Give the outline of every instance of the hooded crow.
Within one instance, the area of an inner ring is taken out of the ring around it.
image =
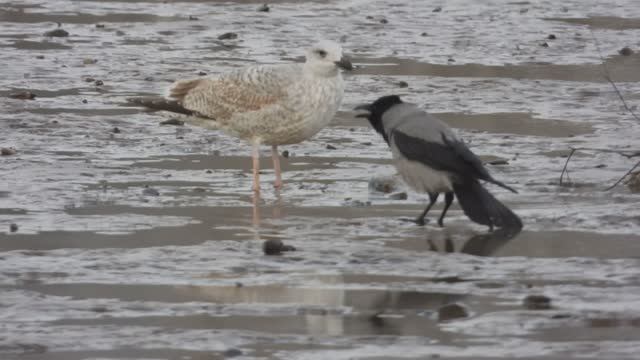
[[[455,195],[463,211],[472,221],[489,226],[490,231],[495,227],[522,228],[522,223],[519,217],[492,195],[480,184],[480,180],[497,185],[515,193],[517,191],[492,177],[479,159],[453,132],[445,123],[422,110],[413,104],[405,103],[397,95],[383,96],[370,104],[360,105],[355,109],[365,111],[355,116],[367,118],[374,129],[382,136],[389,146],[393,154],[394,164],[404,181],[415,191],[427,193],[430,199],[429,204],[415,221],[423,226],[425,217],[441,193],[445,193],[445,202],[443,210],[438,220],[438,225],[443,226],[443,221]]]

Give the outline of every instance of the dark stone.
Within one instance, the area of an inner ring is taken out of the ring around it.
[[[88,77],[83,80],[86,82],[93,82],[97,81],[95,79],[91,77]]]
[[[96,24],[95,27],[98,28],[103,28],[106,26],[103,24]]]
[[[382,24],[387,24],[388,22],[388,20],[384,18],[383,18],[378,21]]]
[[[88,100],[87,99],[83,99],[82,102],[83,104],[87,104],[88,102]]]
[[[44,35],[50,37],[65,37],[69,36],[69,33],[66,31],[62,29],[59,28],[57,29],[45,32]]]
[[[469,312],[466,307],[462,305],[457,303],[449,304],[443,306],[438,309],[438,321],[448,321],[456,319],[465,318],[469,317]]]
[[[548,48],[549,46],[550,45],[546,42],[544,42],[540,44],[541,47],[545,47]]]
[[[232,349],[225,350],[225,352],[221,354],[225,356],[223,357],[231,357],[242,356],[242,350],[234,348],[230,348]]]
[[[440,12],[442,11],[442,7],[439,6],[435,8],[431,11],[434,12]]]
[[[94,82],[95,86],[100,86],[104,85],[104,82],[101,80],[97,80]]]
[[[126,33],[120,30],[118,30],[115,32],[116,36],[124,36],[125,34]]]
[[[282,253],[284,245],[283,242],[279,239],[268,239],[270,240],[265,240],[263,244],[263,251],[265,255],[279,255]]]
[[[326,147],[327,150],[335,150],[338,149],[334,146],[330,144],[327,144]]]
[[[406,192],[398,192],[400,193],[395,193],[390,195],[389,198],[393,200],[407,200],[408,196]]]
[[[269,8],[268,4],[264,4],[260,6],[257,10],[259,12],[269,12],[270,10],[270,6]]]
[[[493,165],[507,165],[510,163],[507,160],[503,159],[498,159],[490,161],[489,160],[488,164]]]
[[[36,59],[43,59],[46,57],[43,55],[38,55],[37,54]]]
[[[15,155],[17,153],[15,149],[13,148],[1,148],[0,151],[0,155],[5,156]]]
[[[206,171],[207,174],[212,174],[213,172],[213,171],[209,169],[207,170]]]
[[[113,133],[121,133],[121,131],[118,127],[114,127],[112,130]]]
[[[599,164],[594,167],[596,168],[604,168],[608,166],[605,164]]]
[[[158,196],[160,195],[159,191],[153,188],[146,186],[145,187],[142,193],[142,194],[146,196]]]
[[[547,37],[547,39],[551,40],[555,40],[557,38],[555,34],[549,34]]]
[[[17,232],[19,228],[17,224],[13,223],[11,223],[10,226],[10,232],[12,233]]]
[[[398,85],[401,88],[405,88],[409,86],[409,84],[405,81],[400,81],[399,80]]]
[[[228,32],[218,36],[219,41],[220,40],[224,40],[235,39],[239,36],[236,33],[232,32]]]
[[[526,309],[533,310],[546,310],[551,309],[551,299],[544,295],[527,295],[523,300],[523,305]]]
[[[32,100],[36,98],[36,95],[33,93],[29,91],[20,91],[22,92],[12,93],[7,96],[10,98],[24,100]]]
[[[428,36],[428,33],[426,32],[424,32],[420,34],[422,35],[420,36],[424,37]]]
[[[629,56],[633,54],[634,52],[631,48],[627,47],[625,47],[620,50],[619,49],[619,54],[623,56]]]
[[[161,125],[168,125],[183,126],[185,122],[176,118],[173,118],[166,120],[159,123]]]
[[[192,21],[196,21],[200,19],[199,18],[195,16],[191,15],[188,18],[188,20]]]
[[[289,158],[290,156],[290,154],[288,150],[283,150],[285,151],[282,151],[281,155],[285,158]]]
[[[148,76],[143,79],[146,81],[154,81],[154,78],[152,76]]]
[[[207,73],[203,71],[199,71],[198,74],[200,76],[206,76],[207,74]]]

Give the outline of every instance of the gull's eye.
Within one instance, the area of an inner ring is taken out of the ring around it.
[[[316,52],[321,58],[325,58],[327,56],[327,52],[324,50],[316,50]]]

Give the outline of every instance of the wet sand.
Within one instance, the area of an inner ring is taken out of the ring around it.
[[[7,3],[0,7],[0,58],[7,74],[0,81],[0,147],[14,147],[17,154],[0,157],[0,353],[2,359],[271,359],[502,359],[513,358],[560,359],[631,359],[640,351],[640,235],[639,196],[620,186],[609,192],[603,191],[635,162],[616,153],[582,150],[573,155],[565,185],[559,186],[559,175],[571,147],[636,149],[640,126],[626,113],[603,74],[603,65],[589,30],[599,39],[607,69],[633,108],[640,88],[637,69],[640,57],[618,55],[623,46],[637,47],[639,9],[631,0],[612,5],[578,1],[560,5],[524,2],[447,2],[439,12],[429,2],[272,2],[270,13],[258,12],[256,1],[88,1]],[[169,116],[126,106],[127,97],[161,93],[173,79],[213,74],[253,63],[277,63],[299,58],[318,32],[341,41],[359,68],[346,76],[347,89],[344,103],[332,124],[308,142],[281,148],[289,153],[282,160],[285,186],[279,194],[269,186],[274,177],[266,149],[262,161],[263,184],[258,226],[252,210],[249,146],[221,133],[187,126],[159,126]],[[395,174],[388,151],[381,138],[350,110],[356,105],[395,92],[448,122],[484,161],[494,176],[518,189],[517,195],[492,187],[488,189],[523,217],[523,232],[494,231],[472,224],[454,203],[443,229],[433,224],[443,204],[437,204],[423,228],[407,222],[425,207],[427,198],[398,185],[409,197],[402,201],[369,188],[369,181]],[[297,249],[278,256],[264,256],[262,243],[276,238]],[[541,294],[551,299],[545,310],[524,306],[524,298]],[[35,100],[7,99],[9,95],[26,89],[36,94]],[[59,25],[70,34],[58,39],[42,35]],[[236,40],[220,41],[217,36],[230,30],[239,34]]]

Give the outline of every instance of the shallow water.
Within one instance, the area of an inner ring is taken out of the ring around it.
[[[17,154],[0,158],[0,359],[220,359],[235,356],[250,359],[418,359],[433,357],[457,359],[532,357],[543,359],[631,359],[639,352],[640,300],[640,197],[622,186],[603,192],[636,161],[611,152],[577,151],[569,165],[570,185],[558,186],[560,174],[570,147],[639,150],[640,125],[626,111],[602,74],[602,63],[592,30],[611,76],[634,109],[638,100],[640,55],[619,56],[621,47],[640,48],[640,10],[634,1],[507,2],[448,1],[435,13],[436,4],[419,1],[272,2],[270,13],[257,12],[260,1],[56,1],[31,0],[0,3],[0,98],[0,147],[15,147]],[[299,61],[303,48],[320,37],[340,40],[359,68],[346,76],[347,91],[343,105],[333,124],[306,143],[285,147],[291,157],[282,159],[285,187],[278,195],[268,186],[273,177],[266,148],[264,153],[259,227],[253,226],[249,147],[224,134],[187,126],[160,126],[168,116],[125,106],[127,97],[162,93],[171,80],[221,72],[247,64]],[[425,204],[426,197],[409,192],[407,201],[370,190],[368,181],[394,174],[389,152],[375,133],[349,109],[389,92],[398,94],[448,121],[484,160],[506,160],[506,165],[487,165],[495,177],[517,188],[520,194],[490,188],[522,217],[526,227],[520,234],[492,233],[471,223],[454,204],[443,230],[431,224],[421,228],[401,220],[416,216]],[[279,256],[263,256],[262,242],[277,238],[298,249]],[[438,309],[453,302],[465,306],[468,317],[438,322]],[[528,310],[521,304],[526,296],[541,294],[551,297],[551,310]],[[34,101],[9,99],[7,95],[26,89],[38,95]],[[42,34],[57,27],[57,21],[71,36],[51,39]],[[219,41],[216,37],[226,31],[238,32],[238,40]]]

